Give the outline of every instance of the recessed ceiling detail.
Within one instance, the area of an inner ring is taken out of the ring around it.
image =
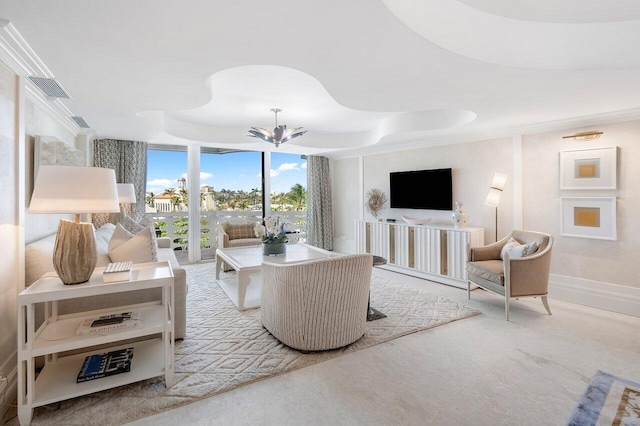
[[[579,7],[575,0],[556,0],[557,6],[544,8],[537,2],[531,2],[544,11],[536,14],[532,8],[519,9],[499,0],[433,0],[422,2],[411,0],[382,0],[388,9],[402,22],[424,38],[446,49],[466,57],[484,62],[511,67],[554,70],[600,70],[640,68],[640,55],[635,54],[640,50],[640,7],[632,7],[626,20],[620,20],[621,16],[616,14],[601,14],[598,20],[596,16],[603,7],[613,7],[600,1],[600,7]],[[575,19],[571,22],[561,22],[569,19],[567,8],[561,6],[575,4]],[[533,22],[542,19],[548,22]]]
[[[343,149],[375,145],[383,139],[387,142],[395,136],[449,128],[469,123],[476,118],[476,113],[464,110],[441,110],[410,112],[374,112],[353,110],[338,104],[317,79],[301,71],[286,67],[267,65],[254,65],[227,69],[214,74],[205,82],[211,93],[211,102],[197,108],[175,111],[139,112],[138,116],[162,123],[165,132],[180,138],[205,142],[252,143],[255,139],[247,137],[246,128],[251,125],[268,128],[273,125],[272,116],[264,113],[277,104],[283,111],[278,117],[279,123],[303,128],[309,132],[304,137],[290,141],[286,145],[297,145],[302,147]]]

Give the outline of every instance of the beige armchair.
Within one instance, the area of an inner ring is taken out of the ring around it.
[[[225,221],[219,223],[217,229],[217,247],[220,248],[239,247],[256,246],[260,245],[262,242],[260,238],[256,237],[255,231],[256,223],[232,223]],[[228,271],[233,269],[225,263],[223,263],[223,270]]]
[[[505,312],[506,320],[509,320],[509,299],[514,298],[540,296],[546,311],[552,315],[547,301],[548,285],[553,239],[552,235],[536,232],[514,230],[505,238],[488,246],[471,248],[470,260],[467,264],[468,292],[468,299],[471,294],[471,283],[484,289],[503,296],[505,300]],[[520,258],[514,258],[506,251],[501,260],[500,255],[503,248],[512,237],[521,244],[527,244],[536,243],[537,249],[532,253]]]
[[[262,263],[261,318],[263,326],[277,339],[289,347],[303,351],[329,350],[345,346],[361,338],[365,331],[372,265],[372,254],[359,254],[291,264]]]

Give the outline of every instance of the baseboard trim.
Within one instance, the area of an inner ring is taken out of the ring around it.
[[[596,308],[633,316],[640,317],[640,288],[590,280],[562,275],[550,274],[549,281],[549,297]]]

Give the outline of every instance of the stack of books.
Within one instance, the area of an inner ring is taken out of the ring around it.
[[[140,321],[140,313],[137,311],[126,312],[109,314],[85,319],[78,328],[76,333],[77,335],[100,334],[126,328],[137,326]]]
[[[81,369],[77,377],[77,383],[88,381],[127,372],[131,370],[131,363],[134,348],[126,348],[102,354],[87,356],[84,361]]]

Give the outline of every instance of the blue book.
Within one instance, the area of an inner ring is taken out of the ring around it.
[[[113,375],[122,373],[129,372],[131,367],[131,360],[133,356],[133,348],[120,349],[122,350],[113,351],[103,354],[98,354],[87,356],[84,361],[81,369],[77,377],[77,383],[83,382]]]

